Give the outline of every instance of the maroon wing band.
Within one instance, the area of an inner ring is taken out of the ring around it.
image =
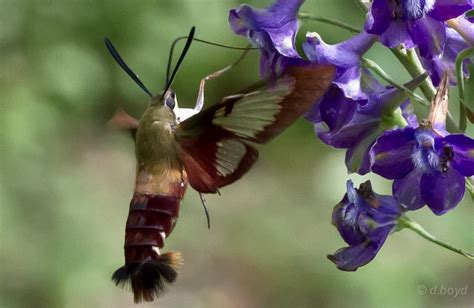
[[[335,67],[331,65],[316,64],[311,65],[297,66],[291,66],[285,71],[285,75],[292,76],[295,80],[295,89],[280,103],[281,109],[273,123],[265,128],[265,130],[258,134],[253,138],[249,138],[249,140],[257,143],[266,143],[278,135],[311,108],[325,93],[329,87],[334,77],[335,71]]]
[[[180,145],[184,151],[183,156],[184,165],[186,166],[189,182],[193,188],[202,193],[216,193],[219,188],[234,182],[242,177],[254,164],[258,156],[258,152],[255,148],[248,144],[244,144],[245,148],[245,153],[235,171],[225,176],[219,175],[215,161],[215,156],[218,149],[218,143],[233,139],[238,140],[230,133],[217,127],[213,130],[211,130],[206,134],[206,138],[196,139],[187,139],[182,141]]]

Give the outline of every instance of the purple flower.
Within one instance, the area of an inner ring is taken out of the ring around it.
[[[463,198],[465,191],[465,178],[474,175],[474,140],[461,134],[449,134],[445,129],[445,122],[448,109],[448,77],[444,75],[432,104],[429,118],[423,121],[418,128],[409,127],[388,131],[378,138],[370,152],[372,171],[388,179],[395,179],[392,188],[394,196],[403,207],[409,210],[417,210],[426,204],[436,215],[441,215],[454,208]]]
[[[333,45],[326,44],[317,33],[308,33],[306,41],[303,45],[303,49],[306,55],[311,62],[326,64],[332,64],[336,66],[336,76],[333,83],[343,90],[346,97],[354,99],[363,99],[368,97],[362,91],[360,83],[361,73],[360,59],[362,55],[366,53],[377,40],[377,36],[362,32],[347,40],[337,44]]]
[[[438,55],[436,55],[429,59],[421,58],[423,65],[429,73],[434,85],[438,87],[442,76],[445,71],[448,75],[450,84],[457,85],[455,61],[459,53],[470,46],[461,35],[451,28],[446,28],[446,37],[447,37],[445,46],[442,52]],[[467,65],[472,62],[466,59],[463,64],[464,75],[469,78],[469,73]]]
[[[448,22],[449,26],[458,31],[470,46],[474,46],[474,16],[472,16],[468,17],[466,13],[465,15],[459,17],[455,19],[453,19]]]
[[[300,25],[297,19],[298,10],[305,0],[277,0],[274,4],[265,9],[257,9],[244,4],[235,9],[229,10],[229,22],[232,29],[236,34],[247,37],[255,47],[261,48],[261,56],[260,73],[263,78],[274,77],[277,72],[278,68],[282,69],[296,59],[300,59],[295,47],[295,38]]]
[[[386,178],[395,180],[393,184],[393,194],[402,205],[410,210],[415,210],[426,204],[437,215],[441,215],[454,208],[463,198],[465,191],[465,178],[474,175],[474,140],[461,134],[440,135],[438,131],[426,126],[422,125],[416,129],[410,127],[385,132],[377,141],[370,151],[372,171]]]
[[[334,85],[330,88],[321,101],[306,118],[314,123],[317,136],[325,143],[336,148],[346,148],[346,165],[349,171],[364,174],[370,172],[370,163],[369,150],[379,135],[387,129],[393,128],[395,124],[389,120],[394,111],[407,100],[407,96],[402,90],[391,87],[383,87],[365,70],[363,80],[369,80],[364,82],[368,99],[354,100],[346,97],[341,89]],[[412,90],[423,80],[418,78],[404,85]],[[405,114],[409,120],[413,120],[409,110]],[[404,104],[403,107],[408,108],[410,104]]]
[[[461,51],[470,47],[474,46],[474,25],[463,15],[449,21],[447,25],[451,26],[446,28],[446,43],[441,53],[428,59],[422,57],[421,60],[423,65],[427,70],[429,72],[434,85],[438,85],[444,72],[448,73],[450,84],[455,85],[457,84],[455,62],[457,57]],[[469,59],[465,59],[463,66],[464,75],[467,79],[469,76],[469,71],[467,67],[473,61]]]
[[[395,229],[398,219],[402,212],[395,199],[391,196],[379,195],[372,191],[370,180],[360,185],[359,189],[354,189],[352,181],[347,181],[347,192],[341,202],[334,207],[332,218],[332,223],[338,230],[341,236],[349,246],[338,250],[332,255],[328,255],[328,258],[335,263],[338,269],[346,271],[355,271],[359,267],[369,263],[376,255],[382,246],[389,234]]]
[[[391,48],[399,46],[401,44],[408,48],[418,47],[422,56],[426,58],[430,58],[434,55],[438,55],[442,52],[446,39],[446,27],[444,22],[460,15],[473,8],[472,0],[374,0],[369,11],[365,25],[365,30],[369,33],[379,35],[382,43]]]

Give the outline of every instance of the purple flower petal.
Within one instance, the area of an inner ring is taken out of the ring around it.
[[[407,128],[395,130],[387,131],[381,136],[377,140],[370,152],[371,163],[373,172],[382,176],[388,179],[401,179],[414,169],[414,165],[412,161],[412,155],[414,148],[417,144],[413,127],[407,127]]]
[[[335,84],[343,91],[345,96],[355,100],[359,100],[366,99],[367,95],[362,91],[361,84],[361,70],[360,66],[355,66],[350,68],[346,69],[341,68],[337,69],[335,78],[333,82]]]
[[[251,41],[253,45],[261,49],[262,55],[260,71],[263,78],[274,77],[277,73],[277,69],[279,65],[284,66],[284,57],[296,58],[300,58],[295,48],[294,42],[299,26],[297,15],[298,11],[304,0],[278,0],[267,9],[257,9],[244,4],[235,9],[229,11],[229,22],[232,29],[236,34],[245,36]]]
[[[408,97],[406,93],[402,89],[396,88],[392,86],[386,86],[383,90],[371,93],[372,92],[366,92],[369,97],[369,104],[368,104],[362,108],[366,109],[370,109],[370,113],[374,115],[380,115],[393,112],[396,109],[401,105],[407,101]],[[414,90],[424,81],[425,77],[421,75],[404,84],[405,87],[411,90]]]
[[[334,83],[338,85],[344,92],[347,97],[354,99],[366,99],[365,94],[361,91],[360,82],[361,75],[360,70],[360,57],[376,42],[377,36],[363,32],[353,37],[340,43],[332,45],[326,44],[317,33],[308,33],[306,41],[303,45],[303,49],[309,60],[313,62],[325,64],[332,64],[337,67],[337,71]]]
[[[278,28],[296,19],[297,14],[300,7],[303,4],[304,0],[277,0],[276,2],[266,9],[262,9],[254,8],[248,5],[244,4],[240,6],[236,9],[230,10],[231,14],[236,16],[243,20],[250,29],[258,29],[262,28],[267,29],[274,28]]]
[[[356,143],[347,150],[345,158],[345,163],[349,173],[357,173],[361,175],[366,174],[370,172],[370,157],[369,152],[373,144],[377,137],[381,132],[378,130],[374,130],[369,134]]]
[[[364,132],[364,127],[359,127],[357,131],[353,130],[347,130],[346,128],[348,124],[353,118],[358,106],[357,101],[346,98],[341,90],[336,86],[331,86],[330,90],[325,95],[323,99],[320,103],[320,111],[321,119],[325,122],[316,124],[316,129],[318,137],[324,142],[335,147],[339,147],[346,148],[352,145],[356,136]]]
[[[427,17],[426,18],[422,18],[411,21],[408,23],[410,35],[413,41],[419,48],[421,57],[430,58],[435,55],[439,55],[442,51],[445,45],[446,41],[446,33],[445,26],[443,23],[431,18]]]
[[[470,45],[474,46],[474,16],[468,17],[465,15],[459,17],[451,22],[455,24],[457,29],[462,36]]]
[[[320,103],[320,116],[322,121],[325,121],[329,129],[332,130],[338,129],[340,127],[351,119],[353,114],[356,110],[357,106],[356,102],[352,100],[345,97],[342,92],[337,86],[331,85],[331,86],[324,96]]]
[[[445,137],[444,141],[452,145],[454,154],[453,158],[451,162],[453,167],[461,174],[466,177],[473,176],[474,174],[474,140],[464,135],[460,134],[453,134]]]
[[[408,210],[415,210],[420,208],[424,206],[425,202],[421,195],[420,186],[421,178],[423,173],[420,169],[415,169],[403,178],[394,180],[392,188],[393,195],[400,205]]]
[[[437,150],[443,138],[435,134],[431,128],[421,127],[415,131],[415,136],[417,140],[418,144],[414,151],[413,150],[412,159],[417,169],[425,173],[433,172],[440,169],[440,164],[441,162],[439,154]]]
[[[337,250],[335,254],[327,256],[329,259],[334,262],[339,269],[347,271],[354,271],[359,267],[364,265],[371,261],[376,255],[388,236],[395,226],[401,214],[401,209],[394,198],[390,196],[379,195],[374,192],[369,181],[361,184],[357,190],[353,186],[352,181],[347,181],[347,192],[341,202],[334,207],[332,221],[344,239],[351,246]]]
[[[248,35],[249,28],[245,21],[241,18],[240,18],[235,9],[234,11],[234,9],[229,11],[229,15],[228,20],[231,28],[234,32],[235,33],[239,35],[246,36]]]
[[[385,216],[387,221],[386,225],[381,226],[382,223],[377,221],[372,217],[368,216],[371,214],[368,212],[364,215],[359,215],[359,225],[362,232],[366,234],[366,238],[376,243],[383,242],[390,233],[394,228],[396,224],[395,221],[401,215],[397,215],[394,221],[394,217]],[[383,217],[383,214],[378,215]]]
[[[279,53],[284,56],[297,58],[299,56],[296,50],[295,41],[297,31],[299,27],[298,21],[294,20],[289,22],[286,24],[276,29],[267,29],[267,32],[274,45],[274,46]]]
[[[363,138],[376,130],[380,123],[380,115],[376,107],[382,103],[376,100],[363,101],[347,99],[340,89],[333,87],[334,91],[332,97],[326,97],[321,101],[320,108],[321,116],[327,126],[327,129],[322,124],[317,126],[318,134],[322,141],[329,145],[339,148],[348,148],[358,143]],[[371,141],[375,141],[376,137]]]
[[[415,114],[413,105],[411,103],[408,99],[407,101],[400,106],[400,109],[401,107],[403,117],[405,118],[408,123],[410,127],[414,128],[418,128],[420,126],[419,125],[416,114]]]
[[[374,258],[381,247],[383,243],[377,243],[370,241],[368,241],[361,244],[344,248],[338,250],[332,255],[327,255],[328,259],[335,263],[338,269],[345,271],[354,271],[358,268],[370,262]]]
[[[370,132],[377,128],[380,120],[370,116],[357,114],[349,123],[340,123],[343,125],[339,125],[333,130],[325,130],[322,124],[317,125],[317,132],[320,139],[327,144],[337,148],[348,148],[355,144],[368,132]],[[339,112],[334,109],[323,109],[325,105],[321,104],[321,113],[324,119],[328,114],[323,112]]]
[[[401,43],[407,48],[411,48],[416,47],[408,31],[407,22],[400,20],[391,20],[390,26],[388,28],[380,37],[380,41],[386,46],[392,48],[398,47]]]
[[[358,212],[356,207],[352,203],[347,206],[342,206],[338,209],[334,211],[333,216],[333,224],[336,225],[339,232],[341,236],[347,244],[351,245],[355,245],[360,243],[365,240],[363,234],[358,229],[357,222]],[[352,224],[348,222],[353,219],[356,221]]]
[[[360,198],[357,193],[353,186],[352,181],[347,181],[347,192],[342,201],[334,207],[332,217],[332,223],[338,230],[341,236],[347,244],[352,245],[356,245],[364,242],[365,240],[364,236],[361,232],[357,224],[358,220],[360,207],[359,205],[360,201],[358,199]]]
[[[421,195],[423,199],[433,212],[434,214],[439,215],[445,214],[448,211],[455,207],[463,198],[465,190],[465,178],[453,168],[449,168],[446,172],[436,172],[424,174],[421,179]]]
[[[402,210],[393,196],[375,194],[374,192],[376,202],[368,211],[371,217],[379,224],[388,224],[392,222],[393,226],[401,214]]]
[[[441,21],[445,21],[459,16],[460,15],[473,8],[472,0],[436,0],[434,8],[427,14],[431,17],[437,20]]]
[[[365,32],[361,32],[347,40],[334,45],[326,44],[317,33],[308,33],[306,41],[303,45],[303,49],[309,60],[313,62],[327,64],[325,63],[333,64],[338,67],[347,68],[359,66],[361,56],[366,53],[369,48],[376,42],[377,36],[369,34]]]
[[[444,73],[448,73],[448,77],[451,85],[457,85],[455,62],[457,55],[463,50],[470,46],[461,35],[451,28],[446,28],[446,33],[447,37],[445,46],[443,51],[440,55],[427,59],[422,57],[421,60],[424,66],[429,73],[434,85],[438,87],[441,77]],[[469,71],[466,65],[472,61],[466,59],[463,64],[464,77],[469,77]]]
[[[392,12],[387,1],[388,0],[374,0],[371,6],[367,15],[367,19],[364,28],[368,33],[380,35],[386,31],[390,25],[392,18]]]

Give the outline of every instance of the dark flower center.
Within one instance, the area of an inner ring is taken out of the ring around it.
[[[366,181],[360,185],[358,189],[356,189],[357,193],[372,207],[374,208],[378,208],[379,207],[379,203],[373,192],[370,181]]]
[[[440,160],[440,165],[442,172],[447,172],[449,169],[448,163],[453,159],[454,155],[454,153],[451,145],[444,145],[442,150],[442,154]]]
[[[395,20],[412,20],[421,18],[433,8],[435,0],[391,0],[389,3],[390,8],[392,11],[392,18]]]

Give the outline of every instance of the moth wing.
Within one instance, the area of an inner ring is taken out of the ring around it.
[[[108,125],[117,129],[128,131],[130,132],[130,133],[134,140],[139,125],[139,121],[130,115],[125,111],[123,109],[119,108],[120,109],[117,109],[113,117],[109,120]]]
[[[308,66],[297,66],[289,68],[275,83],[246,94],[242,94],[226,97],[219,103],[204,110],[200,113],[179,124],[176,131],[176,139],[183,151],[183,161],[186,168],[191,186],[201,193],[217,193],[218,188],[232,183],[239,179],[251,168],[258,156],[257,150],[246,142],[266,143],[276,136],[293,123],[323,96],[333,79],[335,70],[333,66],[313,64]]]

